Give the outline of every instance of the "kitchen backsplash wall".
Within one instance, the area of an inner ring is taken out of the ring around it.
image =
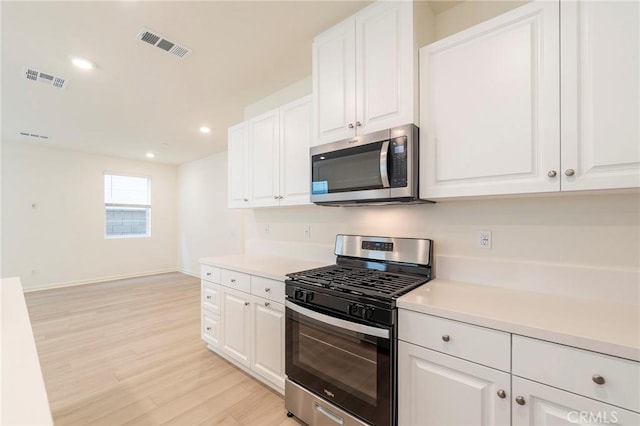
[[[3,142],[1,171],[2,185],[2,220],[1,277],[19,276],[26,290],[92,282],[175,270],[177,261],[177,167],[45,147],[40,144]],[[105,239],[104,176],[105,172],[151,177],[151,236],[147,238]]]
[[[263,247],[274,241],[274,247],[282,246],[282,242],[295,242],[301,252],[306,244],[332,246],[336,233],[350,233],[370,235],[431,238],[435,241],[436,254],[442,256],[463,256],[483,259],[534,262],[637,271],[640,267],[640,197],[636,194],[594,194],[564,194],[555,196],[447,201],[429,205],[343,208],[319,207],[256,209],[247,211],[245,229],[247,245],[257,244]],[[482,229],[492,232],[492,249],[480,248],[479,233]],[[304,226],[310,226],[310,237],[305,239]]]

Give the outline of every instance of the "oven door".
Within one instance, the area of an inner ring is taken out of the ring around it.
[[[392,393],[394,381],[391,354],[392,329],[374,327],[331,316],[307,308],[286,300],[286,361],[285,366],[287,378],[350,413],[373,425],[385,425],[392,424]]]

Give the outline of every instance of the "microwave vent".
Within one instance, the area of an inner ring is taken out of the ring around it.
[[[183,59],[190,55],[192,51],[188,48],[171,41],[159,34],[146,28],[142,28],[137,35],[137,39],[160,49],[167,53],[180,58]]]

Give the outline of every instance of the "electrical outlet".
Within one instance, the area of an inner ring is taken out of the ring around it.
[[[479,244],[480,248],[487,249],[491,249],[492,247],[492,238],[491,231],[486,230],[484,231],[479,231]]]
[[[263,233],[266,237],[267,236],[270,234],[270,229],[269,224],[264,224],[263,229]]]
[[[305,239],[309,239],[310,237],[310,225],[304,225],[303,228],[303,235]]]

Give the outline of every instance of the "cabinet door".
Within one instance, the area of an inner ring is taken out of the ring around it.
[[[207,342],[210,347],[218,348],[220,344],[220,316],[211,312],[207,310],[202,310],[201,325],[201,338]]]
[[[232,208],[237,207],[247,207],[249,203],[248,187],[249,179],[247,136],[248,127],[246,121],[228,129],[228,207]]]
[[[562,190],[576,190],[639,187],[640,183],[640,78],[640,7],[638,1],[561,1],[562,103]]]
[[[220,296],[221,286],[201,279],[201,303],[202,309],[206,309],[210,311],[215,314],[220,315]]]
[[[256,296],[252,296],[253,324],[253,344],[252,369],[257,373],[266,378],[284,390],[284,354],[285,310],[284,305],[265,299]]]
[[[280,188],[279,195],[281,196],[280,205],[287,205],[310,204],[310,146],[312,133],[311,124],[312,117],[311,104],[311,95],[288,104],[280,108]]]
[[[254,207],[278,205],[277,197],[279,188],[279,115],[277,109],[249,120],[249,148],[251,163],[251,205]]]
[[[510,425],[510,375],[506,373],[400,341],[398,345],[399,352],[398,363],[398,383],[399,425],[427,425],[431,426],[450,425]]]
[[[415,122],[414,111],[415,106],[414,81],[417,51],[414,46],[413,31],[413,2],[377,2],[356,14],[356,121],[362,125],[357,127],[357,134],[364,134],[397,126]]]
[[[228,355],[247,367],[250,367],[251,324],[250,294],[224,287],[222,289],[222,323],[223,327],[222,340],[222,350]]]
[[[421,136],[422,141],[420,187],[422,198],[556,191],[560,190],[559,68],[559,8],[557,2],[540,1],[531,3],[421,49]]]
[[[623,425],[627,426],[640,424],[640,414],[602,403],[564,391],[514,376],[512,381],[513,409],[513,426],[585,425]]]
[[[354,19],[348,19],[323,33],[315,38],[312,49],[313,73],[313,98],[315,115],[314,126],[314,145],[348,138],[355,136],[355,24]]]

